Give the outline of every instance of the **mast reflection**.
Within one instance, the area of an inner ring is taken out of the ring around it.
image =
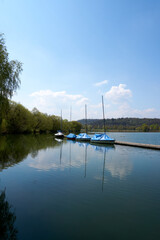
[[[108,146],[104,145],[92,144],[92,146],[96,152],[97,151],[103,153],[103,162],[102,177],[102,192],[104,191],[104,187],[105,175],[105,170],[106,156],[106,152],[112,149],[113,150],[115,148],[114,145],[106,145]]]

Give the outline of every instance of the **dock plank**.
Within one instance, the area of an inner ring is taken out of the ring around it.
[[[146,144],[141,143],[127,142],[115,141],[115,144],[120,145],[130,146],[137,147],[145,148],[152,149],[160,150],[160,145]]]

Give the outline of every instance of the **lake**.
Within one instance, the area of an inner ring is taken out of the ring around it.
[[[82,143],[65,140],[61,142],[54,140],[52,135],[14,135],[0,137],[0,222],[3,226],[3,229],[0,225],[0,240],[5,235],[5,240],[9,239],[9,233],[13,234],[11,239],[27,240],[80,239],[112,239],[119,240],[123,239],[160,240],[160,151],[147,149],[116,145],[114,146],[98,146],[87,143]],[[110,133],[109,135],[119,141],[125,141],[158,144],[160,144],[160,133],[126,133]]]

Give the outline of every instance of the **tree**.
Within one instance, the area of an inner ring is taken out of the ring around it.
[[[79,133],[82,127],[82,124],[76,121],[72,121],[71,124],[71,131],[75,133]]]
[[[20,79],[19,76],[22,70],[22,63],[16,60],[13,60],[9,61],[9,55],[6,48],[5,43],[4,35],[2,34],[0,34],[0,124],[1,124],[4,114],[6,113],[9,105],[9,99],[11,99],[13,95],[19,87],[20,83]]]
[[[33,126],[32,128],[34,122],[33,118],[33,114],[30,111],[20,104],[14,102],[10,102],[10,106],[9,111],[7,114],[7,128],[9,133],[27,133],[32,132],[33,128]],[[3,123],[4,119],[2,122]]]
[[[149,130],[149,129],[148,125],[144,123],[143,125],[142,123],[142,131],[144,132],[148,132]]]

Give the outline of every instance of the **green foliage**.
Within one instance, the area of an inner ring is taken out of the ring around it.
[[[53,133],[57,132],[58,129],[60,129],[60,117],[53,115],[51,116],[52,122],[52,132],[55,132]]]
[[[144,125],[143,123],[141,128],[143,132],[148,132],[149,130],[149,129],[148,125],[144,123]]]
[[[19,103],[9,101],[9,105],[8,112],[0,125],[0,133],[29,133],[33,132],[36,133],[51,132],[55,133],[56,131],[60,129],[60,117],[53,115],[49,115],[42,113],[35,108],[31,112]],[[68,120],[63,120],[62,123],[62,132],[67,133],[71,130],[76,133],[80,132],[81,128],[81,124],[75,121],[71,122],[68,122]]]
[[[8,99],[10,99],[13,95],[15,91],[16,91],[20,84],[20,80],[19,76],[22,70],[22,63],[21,63],[16,60],[9,61],[9,58],[6,46],[5,47],[5,42],[3,34],[0,34],[0,124],[3,118],[3,117],[6,113],[8,111],[9,103]]]
[[[52,119],[50,117],[49,118],[47,114],[44,114],[40,112],[35,108],[32,110],[33,118],[34,122],[33,127],[34,132],[40,132],[51,131],[52,129]]]
[[[8,111],[7,118],[7,128],[9,133],[18,133],[31,132],[33,128],[33,118],[32,113],[23,106],[14,102],[10,102],[9,113]]]
[[[6,119],[2,119],[1,126],[0,124],[1,129],[0,127],[0,133],[4,134],[7,133],[7,123]]]
[[[76,121],[72,121],[70,124],[70,126],[71,132],[76,133],[76,134],[80,132],[82,127],[82,124]]]

